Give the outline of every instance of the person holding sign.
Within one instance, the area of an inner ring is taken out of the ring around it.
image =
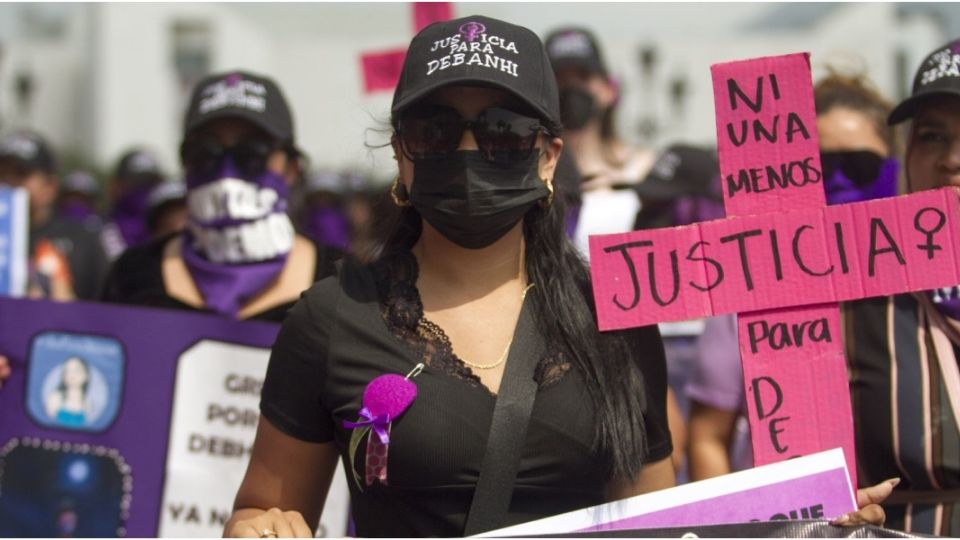
[[[44,298],[61,301],[95,299],[107,268],[107,262],[96,233],[57,213],[56,203],[60,187],[56,155],[44,137],[38,133],[27,130],[13,130],[0,138],[0,184],[24,189],[28,193],[30,226],[29,239],[29,275],[27,295],[32,298]]]
[[[896,476],[903,478],[902,486],[884,503],[890,526],[910,532],[949,536],[960,536],[960,453],[956,449],[960,434],[960,375],[958,369],[960,338],[960,286],[924,292],[869,299],[848,304],[844,313],[846,340],[861,485]],[[932,51],[920,65],[914,77],[912,95],[899,104],[888,117],[891,125],[910,121],[904,164],[908,191],[913,192],[950,186],[960,189],[960,38]]]
[[[641,205],[640,196],[630,188],[641,182],[654,164],[656,156],[650,149],[632,148],[617,137],[615,121],[617,103],[620,97],[618,85],[610,74],[595,36],[585,28],[571,27],[553,30],[545,39],[545,45],[559,85],[560,113],[569,152],[573,154],[583,179],[581,205],[576,208],[574,242],[584,255],[589,259],[588,238],[591,234],[628,231],[632,229]]]
[[[897,195],[899,163],[892,155],[896,149],[895,130],[885,124],[893,106],[876,91],[865,77],[832,73],[818,81],[814,88],[814,98],[827,204],[835,205]],[[691,477],[695,480],[705,479],[748,467],[752,461],[749,444],[740,444],[747,428],[740,420],[745,412],[744,396],[736,320],[732,314],[708,319],[699,344],[700,353],[686,391],[691,400],[689,454]]]
[[[295,233],[287,211],[289,188],[298,176],[299,169],[292,114],[277,84],[268,78],[240,71],[212,75],[197,83],[187,110],[181,158],[186,174],[188,224],[185,230],[127,250],[115,263],[105,285],[102,299],[111,302],[211,312],[234,318],[281,321],[300,293],[321,277],[332,272],[332,262],[340,253],[332,248],[324,248]]]
[[[397,217],[382,222],[387,233],[379,259],[367,265],[344,261],[338,274],[311,287],[286,320],[275,345],[262,392],[261,419],[248,470],[224,534],[228,536],[310,536],[339,456],[346,466],[358,536],[464,536],[670,486],[675,482],[665,410],[666,373],[661,339],[655,326],[601,334],[596,327],[587,269],[564,233],[564,203],[552,194],[555,169],[562,147],[556,82],[541,42],[531,30],[488,17],[474,16],[430,25],[412,39],[392,105],[393,144],[399,172],[392,189]]]

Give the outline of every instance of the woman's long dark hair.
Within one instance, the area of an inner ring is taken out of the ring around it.
[[[537,285],[527,297],[534,301],[538,326],[542,329],[546,343],[550,343],[582,373],[597,416],[595,446],[606,457],[610,478],[628,481],[635,479],[647,454],[646,437],[643,414],[646,409],[646,395],[642,373],[635,356],[649,352],[630,350],[624,332],[600,333],[597,328],[594,303],[588,269],[580,254],[565,235],[564,223],[566,210],[563,193],[558,192],[548,209],[535,205],[525,214],[523,230],[526,246],[526,264],[529,280]],[[422,225],[420,214],[412,207],[398,208],[386,193],[379,202],[381,220],[377,232],[378,253],[383,255],[412,248],[420,236]],[[662,355],[662,351],[649,351],[656,354]]]

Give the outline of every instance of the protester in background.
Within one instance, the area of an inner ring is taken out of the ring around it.
[[[594,234],[625,232],[632,229],[640,204],[637,194],[629,188],[640,182],[653,164],[656,155],[650,150],[630,147],[616,135],[615,117],[619,88],[609,73],[596,39],[588,30],[580,28],[563,28],[550,33],[544,42],[559,85],[561,117],[567,151],[573,154],[584,182],[582,186],[582,203],[575,218],[577,224],[573,242],[589,259],[588,236]]]
[[[641,198],[641,209],[637,215],[634,227],[636,230],[688,225],[704,221],[723,218],[725,214],[720,189],[719,164],[715,150],[684,144],[673,144],[661,153],[651,169],[642,182],[632,188]]]
[[[639,196],[632,188],[644,178],[654,161],[654,153],[648,150],[630,147],[617,136],[615,122],[616,105],[619,98],[619,88],[610,75],[595,37],[584,28],[562,28],[550,33],[545,40],[545,46],[558,84],[560,112],[566,149],[573,156],[582,182],[578,191],[579,205],[572,207],[567,220],[574,244],[585,258],[589,259],[589,236],[595,234],[626,232],[633,229],[637,215],[641,208]],[[682,416],[676,406],[676,399],[671,392],[668,398],[671,414],[671,433],[675,439],[675,464],[682,463],[683,433]]]
[[[660,339],[655,327],[600,334],[592,314],[588,270],[564,234],[564,208],[551,187],[562,146],[556,84],[538,37],[529,30],[487,17],[476,16],[429,25],[412,40],[392,107],[397,178],[391,191],[396,205],[393,220],[378,216],[387,232],[379,260],[367,265],[346,262],[339,276],[326,279],[305,294],[281,329],[263,387],[260,422],[249,468],[225,531],[227,536],[310,536],[340,453],[350,469],[359,466],[361,487],[348,474],[357,533],[361,536],[463,536],[482,464],[498,393],[529,380],[536,398],[524,440],[518,445],[516,483],[505,497],[504,515],[481,516],[503,526],[670,486],[674,482],[665,412],[665,367]],[[342,421],[356,419],[366,384],[379,375],[409,373],[419,361],[427,365],[413,380],[419,391],[410,408],[393,423],[389,437],[389,472],[379,473],[375,461],[363,459],[365,443],[354,453],[351,431]],[[427,63],[450,49],[431,51],[437,41],[477,39],[479,33],[502,40],[518,75],[492,67],[456,65],[428,76]]]
[[[68,174],[63,177],[58,205],[58,211],[60,215],[98,231],[103,226],[98,210],[99,186],[95,177],[87,171],[77,170]]]
[[[145,220],[151,240],[159,239],[184,230],[188,222],[187,201],[187,190],[184,180],[165,180],[154,187],[148,196]]]
[[[104,290],[103,301],[210,312],[233,318],[281,321],[304,289],[333,270],[333,262],[340,252],[317,245],[296,233],[286,211],[290,186],[299,175],[299,151],[296,146],[293,120],[287,102],[275,82],[268,78],[241,71],[213,74],[197,84],[186,113],[180,156],[186,174],[188,227],[183,231],[128,250],[115,262]]]
[[[110,260],[115,260],[125,249],[145,242],[151,237],[145,223],[148,198],[151,190],[165,178],[158,159],[149,151],[143,148],[135,148],[123,154],[109,183],[110,205],[110,220],[105,226],[102,234],[104,248]]]
[[[641,199],[641,208],[636,217],[635,229],[643,229],[681,226],[724,217],[720,191],[719,166],[715,150],[684,144],[673,144],[660,154],[642,182],[632,188]],[[671,390],[668,394],[668,412],[674,447],[673,460],[678,473],[678,483],[688,479],[686,464],[687,430],[686,421],[689,405],[685,390],[692,366],[696,363],[698,354],[696,341],[705,324],[701,319],[658,324],[664,341],[668,370],[668,380]]]
[[[896,195],[899,163],[891,156],[896,147],[895,131],[885,123],[892,107],[864,76],[849,76],[833,73],[816,83],[814,97],[827,205],[840,204]],[[752,453],[744,438],[748,435],[736,319],[734,314],[709,319],[701,339],[700,352],[687,393],[692,403],[689,422],[690,434],[688,454],[692,479],[697,480],[720,475],[752,466]],[[872,485],[890,476],[865,478],[862,485]]]
[[[10,132],[0,140],[0,181],[10,186],[23,188],[28,192],[30,221],[29,256],[30,261],[28,295],[35,298],[48,298],[56,300],[93,299],[97,295],[107,264],[96,234],[57,214],[56,203],[59,187],[55,155],[40,134],[24,130]]]
[[[349,247],[351,234],[350,221],[344,209],[344,197],[349,189],[347,176],[328,171],[311,174],[307,179],[305,189],[306,200],[302,220],[302,232],[308,237],[320,244],[334,247],[340,250],[347,251]]]
[[[902,483],[885,504],[889,526],[915,533],[953,537],[960,536],[960,413],[960,374],[958,368],[960,337],[960,286],[939,290],[863,300],[846,304],[843,314],[855,425],[858,473],[862,485],[892,476],[902,478]],[[945,187],[960,187],[960,38],[932,51],[919,66],[914,78],[911,96],[900,103],[887,118],[890,125],[910,121],[905,156],[906,188],[909,193]]]

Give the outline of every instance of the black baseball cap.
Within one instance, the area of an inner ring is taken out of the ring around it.
[[[919,67],[914,78],[911,95],[895,107],[888,117],[887,124],[893,125],[914,117],[921,103],[932,97],[942,95],[949,95],[960,96],[960,37],[936,49],[926,57]]]
[[[95,196],[99,191],[99,185],[96,179],[90,172],[82,170],[75,170],[64,176],[62,180],[62,189],[64,193],[76,193],[89,196]]]
[[[697,196],[717,200],[721,199],[719,184],[719,164],[716,152],[702,148],[687,145],[677,144],[669,147],[659,156],[644,180],[633,187],[642,198],[661,200],[669,200],[685,196]]]
[[[36,132],[25,130],[17,130],[6,134],[0,138],[0,160],[7,160],[14,161],[27,173],[39,171],[49,174],[56,174],[57,166],[53,152],[44,138]]]
[[[539,37],[529,29],[492,18],[476,15],[458,19],[434,23],[421,30],[410,42],[399,81],[395,91],[391,110],[394,118],[407,107],[439,88],[451,85],[472,85],[493,87],[509,92],[531,107],[540,116],[548,130],[556,134],[561,130],[557,84],[548,58]]]
[[[188,133],[210,121],[222,118],[238,118],[245,119],[279,140],[294,146],[294,128],[292,116],[287,102],[280,89],[271,78],[239,70],[235,70],[208,76],[201,80],[195,87],[187,109],[184,124],[184,132]]]
[[[148,228],[154,229],[162,213],[168,208],[174,205],[181,205],[186,204],[187,190],[185,181],[177,179],[173,179],[160,182],[150,190],[147,200],[147,208],[145,216],[145,220]]]
[[[152,152],[143,148],[136,148],[127,151],[121,157],[117,164],[114,174],[115,179],[121,182],[132,185],[151,184],[160,182],[165,178],[158,159]]]
[[[548,35],[545,41],[546,50],[554,70],[558,70],[568,67],[581,67],[608,78],[608,71],[599,46],[597,40],[591,32],[583,28],[577,27],[568,27],[555,30]]]

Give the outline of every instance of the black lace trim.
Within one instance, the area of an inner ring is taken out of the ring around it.
[[[415,258],[408,250],[383,258],[373,265],[380,303],[380,313],[386,325],[399,341],[406,345],[415,357],[422,358],[424,363],[471,386],[481,389],[493,395],[476,374],[454,353],[449,339],[443,329],[423,316],[423,306],[416,284],[419,269]],[[559,352],[550,352],[538,362],[534,377],[540,388],[557,384],[572,367]]]

